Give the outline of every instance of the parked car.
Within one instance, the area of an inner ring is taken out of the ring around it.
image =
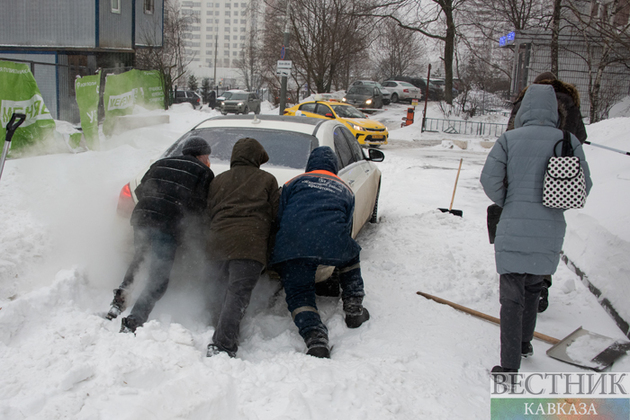
[[[247,114],[252,111],[256,114],[260,114],[261,105],[261,101],[256,93],[248,92],[235,92],[227,99],[220,102],[220,110],[223,115],[230,113],[240,114],[238,113]]]
[[[373,223],[377,223],[378,199],[382,174],[374,163],[384,160],[384,155],[380,150],[368,149],[367,154],[359,145],[352,134],[342,122],[335,120],[312,118],[300,118],[272,115],[219,116],[207,119],[188,131],[162,154],[160,158],[181,155],[184,142],[191,136],[199,136],[205,139],[212,148],[210,159],[213,171],[216,175],[229,169],[232,149],[237,140],[246,137],[255,138],[262,144],[269,156],[269,161],[262,168],[275,176],[280,186],[297,175],[304,172],[310,152],[315,148],[321,146],[329,146],[336,152],[340,166],[338,175],[355,193],[355,204],[353,230],[353,238],[357,235],[363,226],[369,221]],[[118,205],[118,214],[128,219],[137,201],[135,191],[147,169],[147,165],[137,176],[124,186],[120,194]]]
[[[221,107],[220,106],[222,101],[223,101],[230,98],[233,93],[240,92],[245,92],[244,90],[240,89],[235,89],[233,90],[229,90],[224,92],[219,96],[216,98],[217,102],[217,106]]]
[[[333,119],[342,123],[346,126],[361,145],[366,145],[379,146],[387,143],[388,135],[388,129],[381,123],[374,120],[368,119],[366,115],[351,105],[336,101],[326,101],[317,100],[313,101],[307,101],[284,110],[284,115],[293,116],[310,117],[324,119]]]
[[[380,90],[383,96],[383,104],[385,105],[389,105],[391,101],[391,92],[387,89],[384,87],[378,82],[367,80],[360,80],[353,82],[350,86],[350,88],[354,86],[361,85],[366,85],[377,86]]]
[[[411,102],[414,98],[415,99],[421,100],[422,94],[419,88],[408,82],[402,81],[393,80],[383,81],[382,85],[386,88],[391,91],[391,102],[396,103],[400,101],[407,101]]]
[[[379,109],[383,107],[383,95],[378,87],[374,85],[356,85],[351,87],[343,98],[342,101],[358,108],[377,108]]]
[[[174,95],[173,102],[176,104],[188,102],[192,105],[194,109],[201,107],[201,96],[195,92],[191,90],[183,91],[185,90],[177,90]]]
[[[435,84],[437,86],[442,90],[442,95],[445,91],[445,80],[441,78],[432,79],[434,78],[431,79],[431,84]],[[454,98],[458,96],[459,95],[459,91],[458,90],[455,86],[456,82],[455,78],[453,81],[452,92],[452,97]]]

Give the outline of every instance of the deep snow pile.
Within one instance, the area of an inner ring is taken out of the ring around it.
[[[278,284],[265,278],[260,281],[242,328],[242,343],[236,360],[223,356],[205,358],[205,348],[213,332],[201,290],[205,281],[176,273],[165,297],[157,304],[149,322],[134,335],[119,334],[119,321],[108,321],[95,314],[108,309],[112,290],[121,281],[129,256],[124,252],[125,224],[114,216],[118,190],[187,129],[217,111],[194,111],[184,103],[169,110],[171,124],[135,130],[103,141],[103,151],[74,154],[57,154],[8,161],[0,185],[0,419],[282,419],[483,419],[489,416],[489,369],[498,362],[498,327],[418,296],[416,291],[424,291],[492,315],[498,316],[498,285],[492,246],[488,243],[485,216],[488,201],[477,181],[488,151],[472,138],[466,151],[454,146],[449,135],[420,133],[418,125],[391,131],[392,144],[382,147],[387,159],[379,165],[383,175],[379,212],[380,223],[367,226],[359,236],[368,307],[374,318],[356,331],[344,327],[340,302],[332,297],[318,301],[334,347],[331,361],[304,356],[304,345],[292,323],[281,293],[274,297]],[[626,313],[630,313],[625,280],[630,272],[627,260],[630,239],[626,193],[630,176],[628,157],[589,147],[586,152],[596,184],[584,210],[567,212],[569,228],[564,252]],[[537,330],[561,339],[579,326],[617,339],[623,335],[574,273],[561,263],[553,280],[550,309],[540,316]],[[630,121],[626,117],[588,126],[589,140],[621,149]],[[524,361],[523,371],[573,371],[579,369],[545,357],[546,343],[534,341],[535,356]],[[464,160],[453,207],[465,211],[462,218],[439,212],[438,207],[449,207],[459,159]],[[407,107],[395,104],[374,117],[398,125]],[[627,356],[612,366],[616,372],[630,369]],[[423,147],[416,139],[448,140],[432,147]],[[268,105],[263,113],[277,113]]]

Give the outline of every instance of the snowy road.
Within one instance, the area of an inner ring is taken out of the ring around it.
[[[495,271],[492,246],[488,242],[485,213],[488,202],[478,180],[487,151],[475,143],[466,151],[448,146],[420,147],[412,141],[396,139],[381,148],[387,157],[380,165],[383,175],[378,224],[366,226],[359,236],[370,321],[355,331],[344,326],[339,300],[325,297],[318,301],[334,347],[331,360],[320,360],[304,355],[304,346],[281,299],[269,300],[278,285],[262,279],[243,325],[242,343],[236,360],[223,356],[205,358],[205,348],[213,332],[199,291],[203,281],[175,276],[167,293],[137,336],[118,334],[119,322],[103,320],[94,313],[108,309],[112,289],[118,285],[126,268],[126,256],[120,249],[121,234],[114,212],[119,187],[205,114],[174,107],[169,126],[140,129],[112,139],[104,151],[75,154],[59,154],[9,161],[0,184],[0,231],[0,361],[0,418],[8,420],[29,419],[253,419],[301,420],[338,419],[489,419],[490,391],[488,370],[499,361],[499,327],[416,295],[417,290],[426,292],[498,317],[498,277]],[[561,263],[550,291],[550,308],[539,317],[538,331],[561,339],[579,326],[616,338],[623,335],[575,275]],[[579,369],[545,357],[546,343],[534,341],[535,355],[522,363],[523,371],[574,371]],[[463,163],[453,207],[464,212],[462,218],[437,211],[438,207],[449,207],[460,157]],[[630,363],[623,358],[612,370],[629,370]]]

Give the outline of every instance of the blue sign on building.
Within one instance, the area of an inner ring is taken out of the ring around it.
[[[515,39],[515,33],[513,30],[511,33],[510,31],[507,35],[500,37],[500,38],[499,42],[501,47],[503,47],[514,43]]]

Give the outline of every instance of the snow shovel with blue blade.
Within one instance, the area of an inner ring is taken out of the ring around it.
[[[0,161],[0,178],[1,178],[4,166],[5,161],[10,147],[10,143],[15,132],[20,125],[24,122],[26,118],[26,114],[13,113],[11,118],[6,127],[6,135],[5,142],[2,154]]]
[[[546,353],[549,357],[576,366],[600,372],[608,368],[620,357],[630,350],[630,342],[615,340],[589,331],[580,327],[562,340],[536,332],[534,334],[534,338],[553,345]],[[432,295],[418,291],[417,294],[434,301],[496,324],[500,326],[500,319]]]
[[[453,206],[454,199],[457,186],[458,180],[460,173],[463,160],[464,159],[460,159],[459,167],[458,170],[455,182],[451,203],[449,208],[440,208],[438,209],[444,213],[446,213],[447,212],[460,217],[463,217],[463,211],[461,210],[457,210],[452,208]]]

